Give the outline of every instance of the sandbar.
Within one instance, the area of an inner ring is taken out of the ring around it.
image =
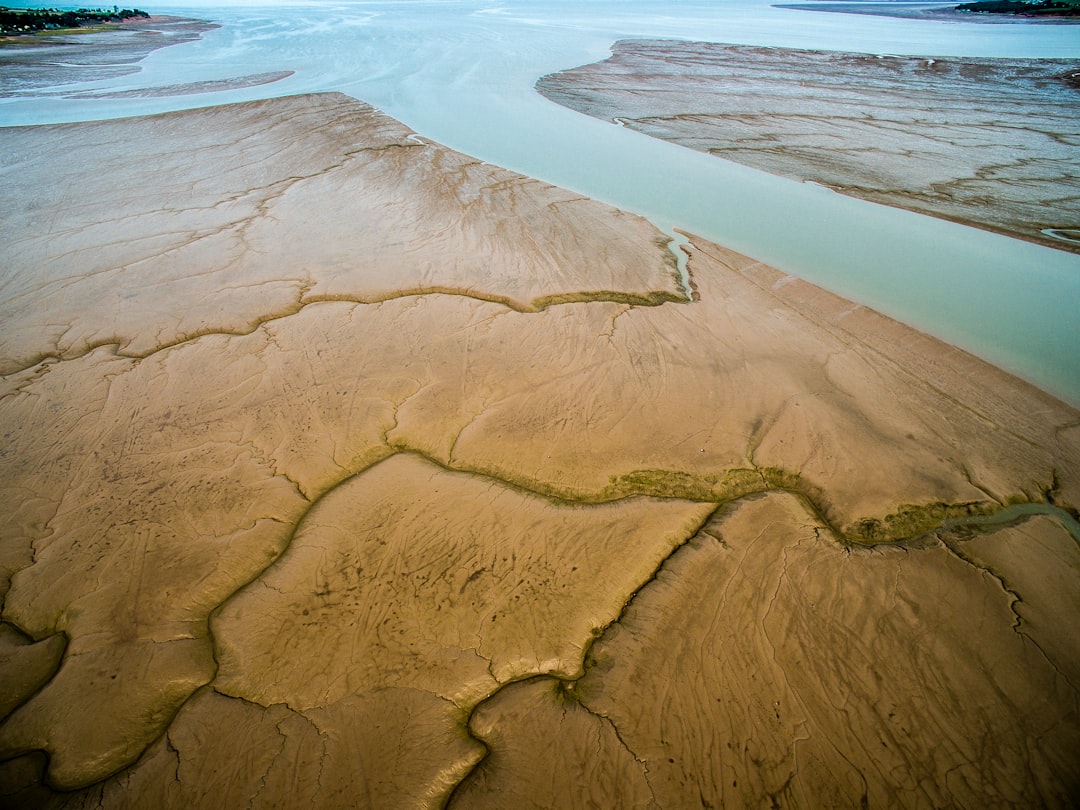
[[[1076,158],[1080,135],[1076,122],[1080,62],[1065,60],[896,56],[655,40],[627,40],[616,43],[609,59],[540,78],[536,88],[548,98],[578,111],[660,138],[772,173],[825,186],[851,196],[972,225],[1070,252],[1080,252],[1077,241],[1058,237],[1080,225],[1080,175]]]
[[[684,292],[668,238],[644,219],[438,146],[361,101],[322,93],[113,121],[0,129],[0,418],[1,590],[0,798],[17,807],[668,807],[775,804],[993,807],[1067,804],[1080,787],[1080,645],[1071,619],[1080,608],[1080,547],[1068,532],[1080,506],[1080,411],[958,349],[693,234],[685,246],[695,297]],[[964,518],[1004,513],[1015,502],[1054,506],[1050,513],[979,526]]]

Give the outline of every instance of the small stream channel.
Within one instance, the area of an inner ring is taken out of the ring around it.
[[[1032,517],[1041,515],[1053,518],[1080,544],[1080,523],[1073,516],[1063,509],[1049,504],[1031,503],[1023,503],[1011,505],[992,515],[975,516],[946,520],[938,531],[948,531],[969,528],[991,531],[1013,525],[1017,525]]]

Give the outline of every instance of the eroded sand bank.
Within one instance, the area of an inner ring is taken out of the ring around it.
[[[995,512],[1012,500],[1080,507],[1080,412],[960,351],[716,245],[692,238],[689,265],[699,300],[682,295],[666,238],[643,220],[425,142],[391,119],[345,97],[323,94],[112,122],[1,130],[2,388],[0,392],[3,592],[0,796],[25,807],[420,806],[661,806],[738,803],[1000,806],[1067,803],[1080,787],[1078,724],[1080,549],[1059,523],[1043,516],[985,534],[936,531],[946,517]]]
[[[655,40],[619,41],[609,59],[541,78],[536,88],[547,97],[570,108],[676,143],[783,176],[815,182],[853,196],[977,226],[1065,250],[1080,252],[1080,128],[1077,124],[1079,62],[1063,60],[909,57]]]

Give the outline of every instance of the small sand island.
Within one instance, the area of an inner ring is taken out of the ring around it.
[[[1065,807],[1080,794],[1080,524],[1080,411],[963,352],[717,244],[691,236],[686,248],[694,295],[683,289],[670,239],[642,218],[439,146],[372,107],[340,94],[312,94],[113,121],[0,129],[0,426],[0,598],[0,804],[23,808],[416,807]]]
[[[1076,114],[1080,99],[1080,62],[1067,60],[922,58],[655,40],[617,42],[608,60],[543,77],[536,88],[550,99],[578,111],[730,160],[791,178],[814,182],[852,196],[972,225],[1080,254],[1080,136]]]

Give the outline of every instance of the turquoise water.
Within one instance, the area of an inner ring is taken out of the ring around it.
[[[271,71],[297,71],[286,81],[243,90],[155,99],[66,100],[54,95],[0,100],[0,125],[31,124],[134,115],[303,92],[337,90],[371,103],[428,137],[459,150],[644,215],[666,231],[673,227],[699,234],[868,305],[966,349],[1076,404],[1080,404],[1080,256],[849,198],[810,184],[798,183],[675,146],[569,111],[537,95],[532,84],[543,74],[604,58],[616,38],[675,37],[734,43],[898,54],[1080,58],[1080,28],[1068,25],[1000,25],[899,19],[779,9],[759,0],[713,2],[578,0],[571,2],[398,1],[264,5],[211,3],[151,10],[212,19],[224,25],[198,42],[156,51],[144,61],[141,73],[84,87],[117,90],[211,80]]]

